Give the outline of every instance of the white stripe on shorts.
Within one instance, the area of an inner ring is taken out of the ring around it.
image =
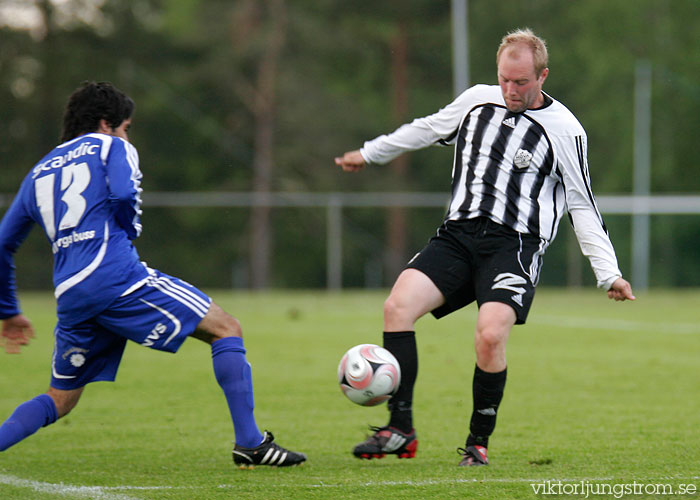
[[[203,318],[208,311],[208,304],[207,307],[202,306],[202,301],[200,297],[190,291],[182,289],[178,291],[178,287],[168,280],[164,278],[155,279],[149,280],[148,285],[157,289],[191,309],[194,313]]]
[[[194,304],[200,304],[206,314],[208,310],[210,304],[205,300],[191,290],[184,286],[180,285],[166,277],[160,277],[161,281],[168,286],[172,287],[173,291],[179,291],[182,296],[188,297],[192,300]]]

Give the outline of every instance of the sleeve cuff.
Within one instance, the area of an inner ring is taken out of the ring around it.
[[[367,152],[366,151],[364,147],[360,149],[360,153],[364,160],[366,164],[368,164],[372,163],[368,158]]]
[[[607,291],[611,288],[614,282],[618,279],[622,277],[621,275],[615,275],[604,281],[598,283],[598,287]]]
[[[21,314],[21,310],[16,310],[16,312],[9,312],[6,310],[2,310],[4,311],[0,311],[0,321],[8,319],[18,315]]]

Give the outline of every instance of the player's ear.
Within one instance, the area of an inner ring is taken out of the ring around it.
[[[543,84],[548,75],[549,71],[549,69],[548,68],[544,68],[539,76],[540,84]]]
[[[100,119],[97,132],[101,133],[108,134],[112,133],[113,129],[112,128],[105,119]]]

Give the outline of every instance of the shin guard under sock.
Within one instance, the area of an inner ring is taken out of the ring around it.
[[[237,445],[248,448],[256,447],[262,442],[263,437],[258,428],[254,416],[254,403],[251,368],[245,356],[246,351],[241,337],[227,337],[213,342],[211,346],[214,371],[216,379],[225,394],[233,423],[236,441]]]
[[[476,365],[475,369],[473,383],[473,411],[470,423],[470,434],[467,440],[467,446],[477,445],[487,447],[489,438],[495,428],[498,408],[503,396],[506,381],[507,369],[501,372],[493,373],[485,372]]]
[[[417,348],[414,330],[404,332],[383,332],[384,347],[396,357],[401,369],[401,382],[396,394],[388,401],[388,407],[391,413],[389,425],[409,434],[413,428],[412,415],[412,397],[418,369],[418,361]]]
[[[58,418],[56,406],[52,398],[47,394],[43,394],[34,398],[19,405],[12,414],[0,427],[0,451],[4,451],[25,438],[33,434],[42,427],[47,426],[55,422]]]

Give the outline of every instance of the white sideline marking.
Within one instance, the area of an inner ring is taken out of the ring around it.
[[[692,323],[676,323],[670,322],[658,323],[605,318],[607,319],[563,316],[533,314],[532,319],[528,318],[528,324],[536,324],[551,326],[560,326],[570,328],[580,328],[604,330],[641,331],[651,332],[661,334],[700,334],[700,325]]]
[[[24,479],[12,475],[0,474],[0,483],[21,488],[27,488],[41,493],[88,498],[92,500],[142,500],[136,497],[111,492],[123,490],[129,491],[186,490],[201,490],[211,488],[227,489],[236,487],[236,484],[222,484],[215,486],[200,487],[194,486],[131,486],[127,485],[107,487],[103,486],[78,486],[61,483],[56,484]],[[593,482],[607,482],[617,480],[611,477],[599,477],[595,478],[485,478],[430,479],[421,481],[370,481],[352,484],[342,483],[333,484],[327,483],[304,484],[304,482],[275,485],[279,487],[304,488],[332,488],[394,486],[424,486],[450,484],[490,483],[515,484],[523,483],[536,484],[548,481],[560,481],[564,483],[572,483],[584,481]],[[668,477],[636,479],[641,481],[682,480],[699,480],[700,476],[680,477]]]
[[[618,478],[606,477],[599,477],[597,478],[485,478],[472,478],[435,480],[431,479],[420,481],[414,481],[410,480],[402,481],[369,481],[356,484],[338,483],[339,484],[321,483],[309,485],[309,487],[320,488],[333,488],[354,487],[361,486],[366,487],[389,486],[423,486],[451,484],[490,483],[513,484],[525,483],[530,484],[537,484],[549,481],[567,483],[592,482],[590,483],[601,482],[622,481]],[[638,481],[680,481],[682,480],[687,481],[700,479],[700,476],[692,476],[690,477],[671,477],[636,479]]]
[[[77,486],[61,483],[56,484],[24,479],[15,476],[0,474],[0,484],[5,484],[11,486],[30,489],[41,493],[45,493],[53,495],[60,495],[77,497],[81,497],[98,500],[139,500],[138,498],[121,494],[110,493],[106,492],[104,487],[96,486]]]

